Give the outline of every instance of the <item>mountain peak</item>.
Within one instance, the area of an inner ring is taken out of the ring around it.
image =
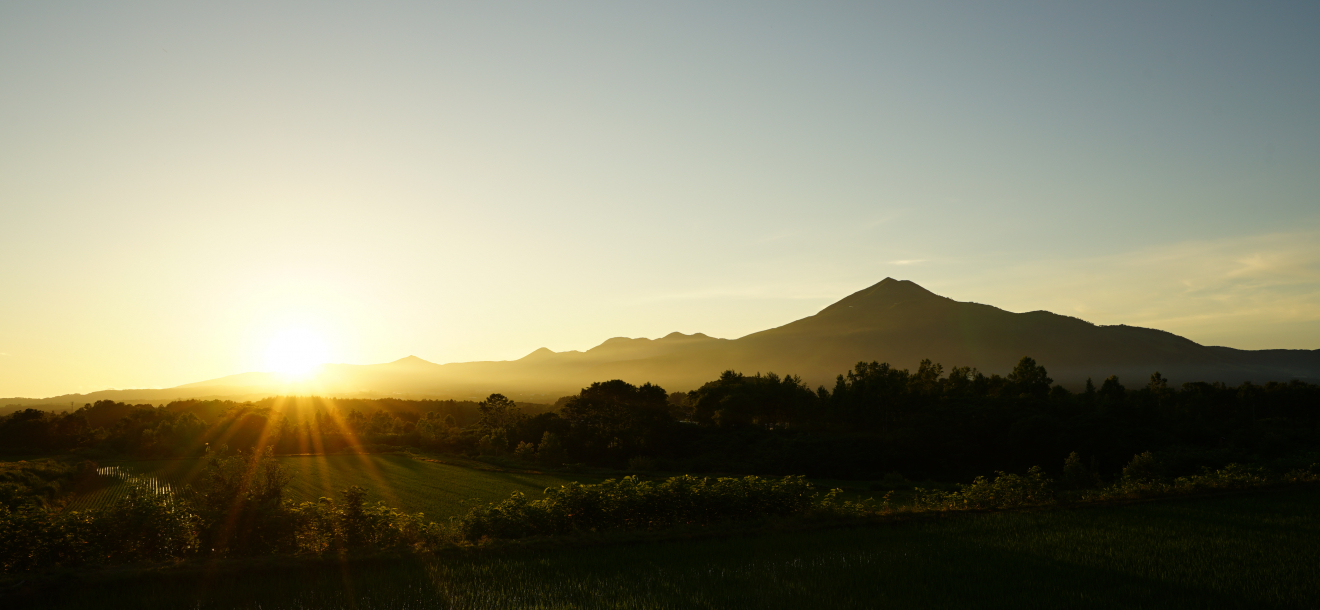
[[[657,340],[658,341],[708,340],[712,338],[700,332],[691,334],[690,335],[675,331]]]
[[[433,363],[412,355],[391,362],[388,364],[397,365],[433,365]]]
[[[909,280],[898,280],[888,276],[879,283],[859,291],[823,309],[820,314],[862,309],[886,309],[905,302],[938,302],[951,300],[935,294]]]
[[[535,360],[555,355],[557,353],[547,348],[543,347],[537,349],[520,359],[524,361],[529,360]]]

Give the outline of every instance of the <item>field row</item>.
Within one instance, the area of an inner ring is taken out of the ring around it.
[[[96,470],[99,478],[94,489],[81,494],[67,505],[66,510],[98,510],[106,507],[126,496],[135,488],[140,489],[147,493],[152,493],[170,496],[174,494],[174,485],[150,475],[137,474],[132,467],[123,465],[101,467]]]

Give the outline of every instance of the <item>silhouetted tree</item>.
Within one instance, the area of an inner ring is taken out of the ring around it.
[[[695,392],[696,398],[692,410],[693,421],[727,427],[754,425],[771,427],[803,422],[816,398],[815,394],[803,384],[799,378],[791,375],[781,378],[773,372],[763,375],[746,376],[731,370],[725,372],[715,381],[707,383]]]
[[[489,433],[494,431],[507,429],[517,422],[521,415],[521,410],[514,401],[501,394],[493,393],[486,400],[479,403],[478,408],[481,415],[477,426],[484,432]]]
[[[638,387],[619,380],[594,383],[568,400],[560,413],[569,426],[570,436],[568,446],[569,452],[585,459],[603,459],[618,462],[660,444],[667,428],[674,422],[668,410],[667,394],[663,388],[648,383]]]
[[[1048,375],[1045,368],[1037,364],[1033,358],[1024,356],[1008,376],[1007,380],[1018,393],[1036,396],[1046,396],[1049,392],[1053,381]]]
[[[1117,376],[1109,376],[1103,383],[1098,393],[1103,398],[1107,400],[1116,402],[1121,401],[1125,398],[1126,392],[1125,388],[1121,385]]]

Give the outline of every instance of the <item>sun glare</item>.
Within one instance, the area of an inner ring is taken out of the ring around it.
[[[315,333],[301,328],[283,330],[273,338],[267,350],[266,357],[267,368],[274,372],[282,373],[293,378],[305,378],[313,374],[318,366],[326,361],[328,353],[324,340]]]

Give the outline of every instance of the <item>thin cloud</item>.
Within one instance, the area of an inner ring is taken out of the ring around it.
[[[1164,329],[1202,342],[1241,341],[1260,335],[1261,345],[1233,345],[1246,348],[1273,347],[1281,340],[1299,347],[1320,347],[1320,336],[1313,329],[1320,321],[1320,231],[1298,231],[1241,237],[1183,242],[1090,258],[1034,261],[980,277],[988,282],[971,300],[992,303],[1014,311],[1042,309],[1080,317],[1099,324],[1127,324]],[[1292,327],[1290,338],[1276,329]],[[1263,338],[1267,331],[1274,333],[1273,338]]]

